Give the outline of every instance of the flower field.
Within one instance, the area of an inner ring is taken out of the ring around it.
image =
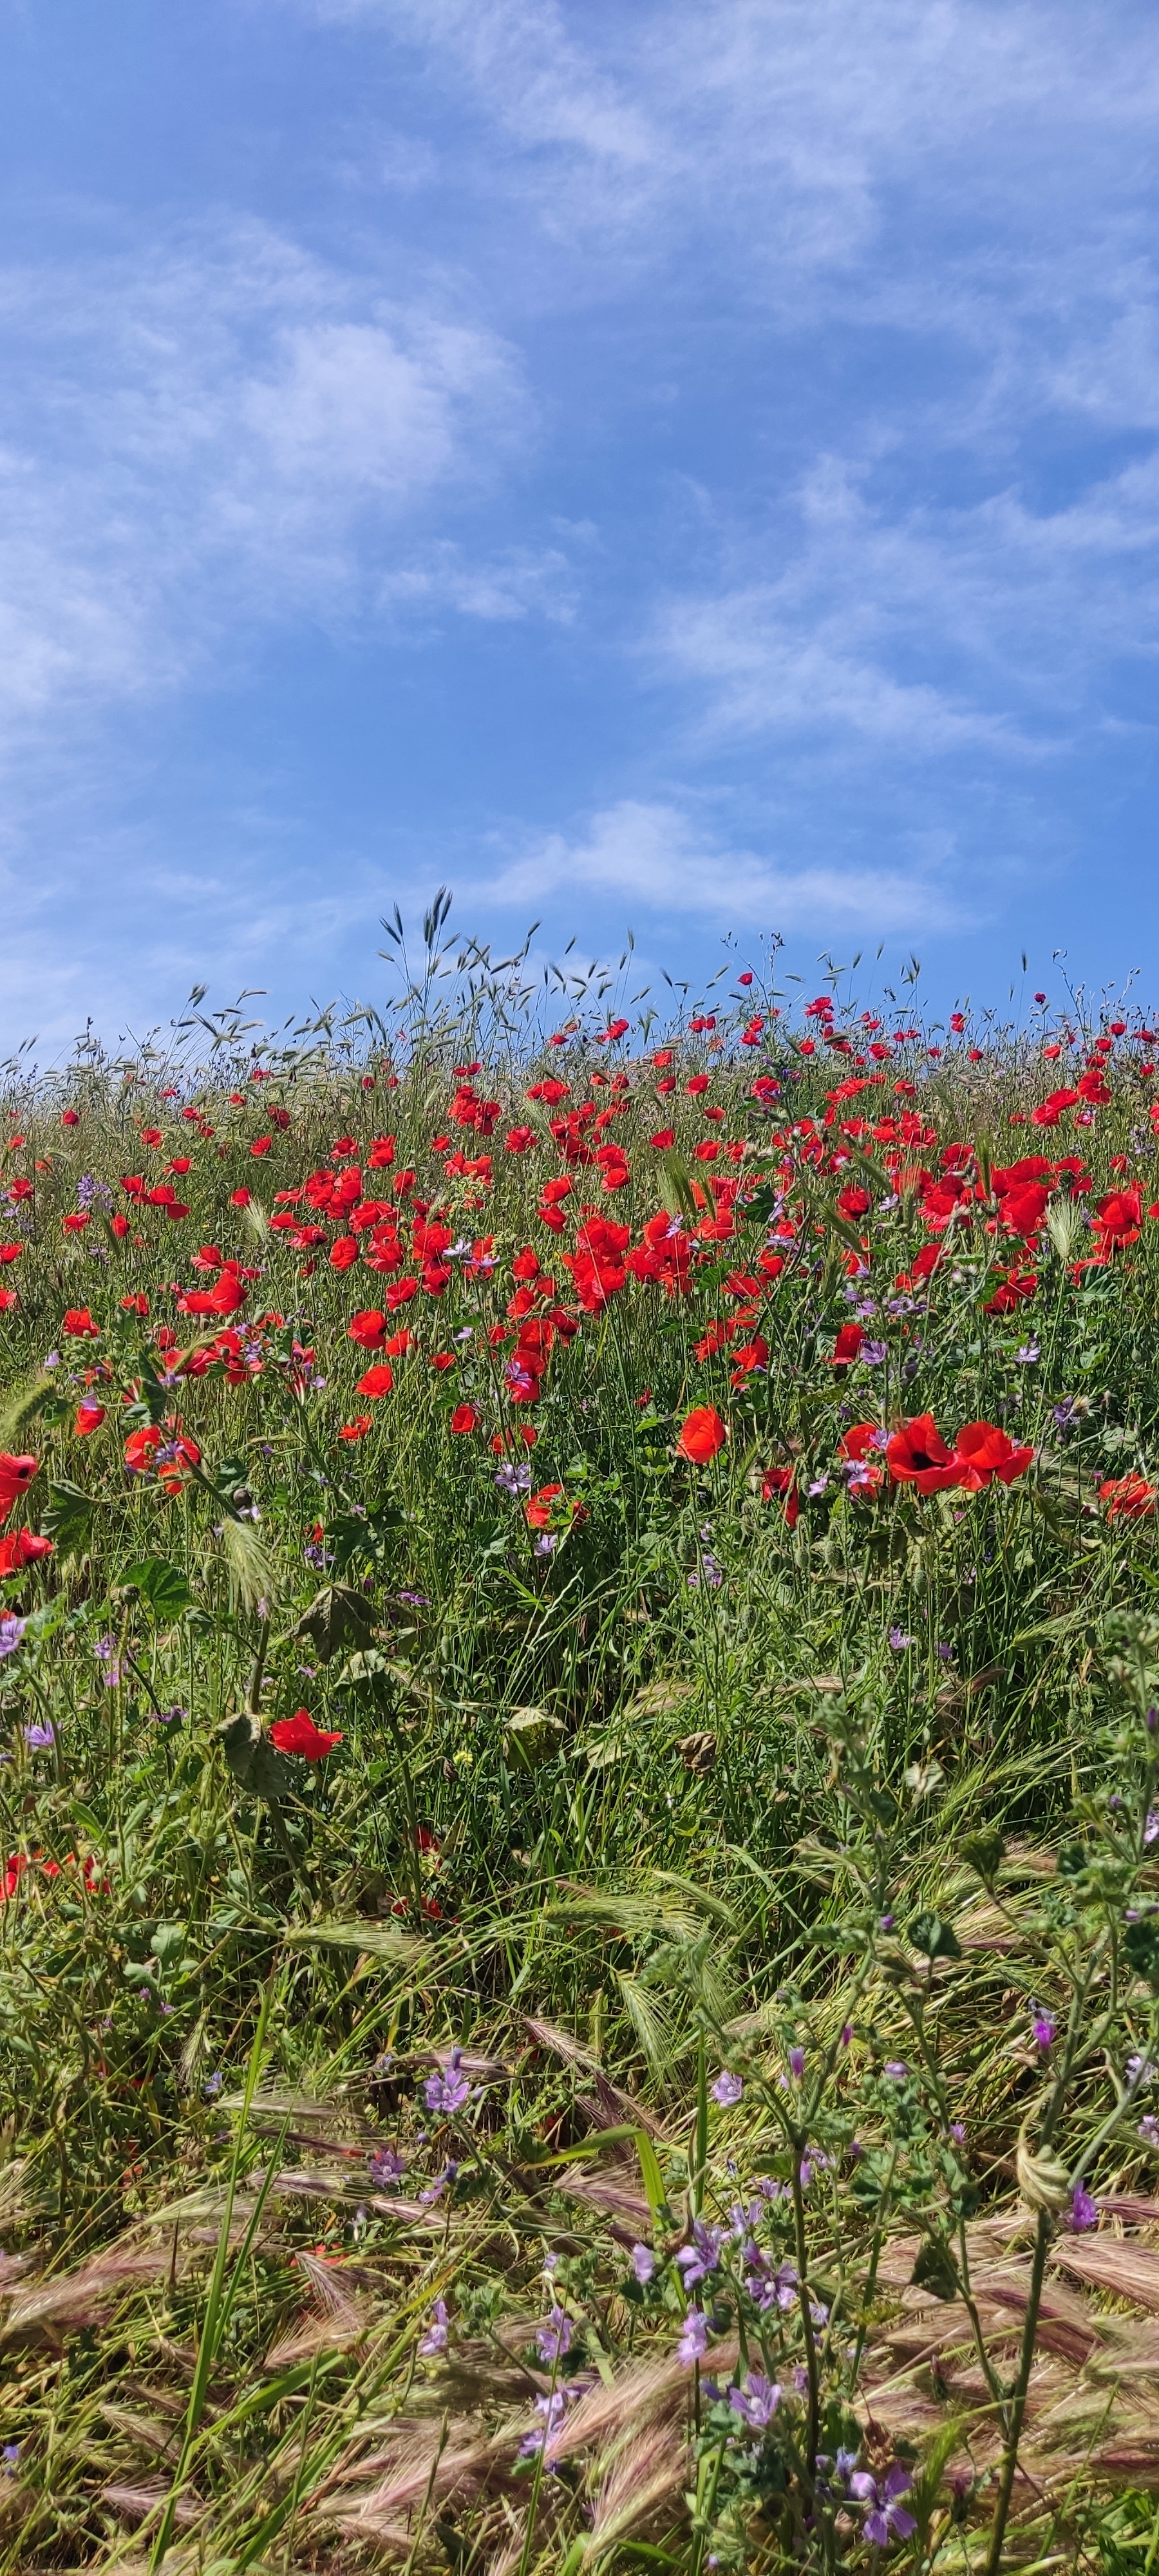
[[[453,2576],[614,2576],[614,2570],[1154,2569],[1159,2556],[1159,1035],[1138,1016],[1039,995],[1021,1032],[854,999],[836,972],[815,991],[754,962],[662,1021],[612,978],[525,982],[522,963],[443,949],[440,905],[395,1007],[268,1034],[225,1012],[115,1062],[87,1045],[59,1075],[7,1073],[0,1127],[0,2344],[0,2570],[453,2570]]]

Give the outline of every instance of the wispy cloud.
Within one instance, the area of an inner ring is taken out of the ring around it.
[[[0,737],[23,739],[32,722],[69,704],[81,711],[174,684],[261,630],[309,619],[335,628],[415,589],[474,615],[509,618],[550,600],[564,573],[558,548],[475,569],[439,528],[437,512],[482,489],[527,438],[532,416],[517,357],[496,333],[438,309],[432,297],[389,295],[379,280],[328,265],[262,225],[249,222],[62,267],[0,274],[0,511]]]
[[[574,838],[555,832],[534,842],[476,891],[503,905],[537,906],[560,895],[577,898],[591,892],[614,896],[620,908],[636,905],[660,916],[678,915],[775,930],[822,926],[905,933],[954,927],[970,917],[965,908],[930,877],[885,869],[799,868],[726,844],[698,829],[693,816],[670,804],[625,800],[595,815],[585,830]]]

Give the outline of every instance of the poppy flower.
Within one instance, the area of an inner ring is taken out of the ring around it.
[[[19,1300],[15,1290],[0,1290],[0,1313],[10,1312],[18,1308]]]
[[[96,1432],[106,1417],[106,1409],[98,1403],[84,1399],[78,1407],[74,1419],[74,1431],[77,1437],[84,1437]]]
[[[954,1453],[963,1468],[957,1481],[966,1490],[976,1491],[988,1486],[995,1479],[1008,1486],[1025,1472],[1035,1457],[1031,1446],[1016,1446],[1004,1430],[981,1419],[967,1425],[959,1432]]]
[[[450,1419],[450,1430],[455,1434],[466,1434],[475,1430],[480,1424],[481,1417],[474,1407],[469,1404],[461,1404],[455,1407]]]
[[[312,1763],[323,1761],[343,1738],[342,1732],[320,1730],[306,1709],[300,1709],[292,1717],[277,1721],[270,1728],[270,1739],[279,1751],[298,1755]]]
[[[839,1455],[852,1470],[847,1479],[849,1492],[860,1499],[876,1494],[881,1484],[883,1472],[880,1457],[884,1436],[878,1426],[870,1421],[850,1426],[839,1444]]]
[[[706,1464],[716,1455],[727,1439],[726,1424],[713,1406],[695,1407],[685,1418],[676,1442],[677,1454],[691,1463]]]
[[[62,1332],[75,1338],[90,1337],[99,1337],[100,1328],[93,1318],[89,1309],[67,1309],[62,1319]]]
[[[864,1339],[863,1327],[859,1322],[851,1321],[841,1326],[837,1332],[831,1364],[835,1366],[846,1366],[856,1361],[859,1356]]]
[[[1157,1499],[1156,1489],[1138,1474],[1133,1473],[1123,1477],[1105,1481],[1099,1488],[1099,1499],[1106,1503],[1108,1519],[1119,1518],[1138,1519],[1155,1516]]]
[[[38,1471],[39,1461],[31,1455],[0,1452],[0,1521],[6,1519],[17,1501],[26,1491]]]
[[[389,1393],[394,1385],[393,1372],[388,1363],[383,1362],[375,1365],[366,1371],[357,1384],[357,1392],[373,1400],[379,1399]]]
[[[784,1516],[789,1529],[795,1528],[799,1516],[800,1500],[794,1481],[795,1470],[788,1466],[774,1466],[765,1470],[762,1475],[761,1488],[762,1500],[768,1502],[778,1497],[784,1497]]]
[[[368,1414],[361,1414],[340,1428],[339,1437],[347,1442],[356,1442],[365,1436],[372,1428],[372,1417]]]
[[[180,1491],[182,1467],[199,1463],[201,1452],[196,1442],[178,1434],[171,1424],[164,1432],[158,1425],[148,1424],[133,1432],[125,1443],[124,1458],[126,1467],[133,1473],[144,1473],[154,1466],[164,1488],[172,1495]]]
[[[960,1470],[945,1443],[931,1414],[926,1413],[903,1424],[890,1438],[885,1454],[893,1482],[913,1482],[920,1493],[927,1494],[956,1486],[960,1480]]]
[[[339,1271],[344,1271],[353,1265],[358,1259],[359,1249],[356,1235],[349,1234],[336,1239],[331,1247],[329,1255],[329,1265]]]
[[[558,1484],[549,1484],[541,1488],[529,1497],[525,1505],[525,1518],[529,1527],[543,1529],[549,1528],[552,1518],[552,1506],[563,1494],[563,1487]]]
[[[21,1529],[0,1540],[0,1577],[6,1578],[21,1571],[25,1566],[51,1554],[54,1545],[50,1539],[35,1535],[26,1529]]]
[[[387,1318],[380,1309],[360,1310],[352,1316],[347,1328],[348,1336],[359,1346],[368,1350],[381,1349],[385,1339]]]
[[[6,1266],[13,1263],[21,1257],[24,1247],[21,1242],[0,1244],[0,1266]]]

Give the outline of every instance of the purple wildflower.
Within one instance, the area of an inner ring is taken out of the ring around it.
[[[26,1623],[10,1613],[0,1613],[0,1658],[6,1657],[18,1648],[24,1635]]]
[[[647,2285],[653,2279],[656,2269],[656,2260],[652,2250],[641,2242],[637,2242],[631,2249],[632,2266],[636,2281],[642,2285]]]
[[[723,2237],[720,2229],[709,2226],[698,2218],[693,2221],[693,2243],[678,2250],[675,2259],[681,2271],[685,2289],[691,2290],[717,2269]]]
[[[1045,2052],[1052,2046],[1057,2034],[1057,2020],[1052,2012],[1043,2008],[1036,2008],[1032,2020],[1032,2035],[1035,2043],[1039,2050]]]
[[[915,2518],[896,2501],[912,2487],[912,2474],[896,2461],[879,2484],[868,2471],[854,2471],[849,2480],[850,2492],[857,2501],[871,2506],[864,2525],[864,2536],[874,2547],[888,2547],[894,2538],[905,2539],[916,2530]]]
[[[571,2348],[573,2340],[572,2324],[565,2311],[556,2303],[550,2310],[546,2321],[536,2329],[535,2340],[540,2361],[546,2366],[555,2365],[567,2355]]]
[[[729,2405],[752,2430],[761,2431],[767,2429],[780,2403],[781,2389],[778,2383],[772,2382],[761,2372],[750,2372],[745,2390],[735,2386],[729,2390]]]
[[[26,1726],[23,1731],[26,1744],[32,1749],[50,1749],[56,1742],[55,1730],[51,1723],[41,1723],[37,1722]]]
[[[436,2301],[432,2323],[418,2345],[419,2356],[430,2357],[443,2351],[447,2348],[449,2330],[446,2303],[441,2297]]]
[[[393,2146],[387,2145],[371,2153],[368,2158],[369,2175],[376,2187],[381,2188],[397,2184],[405,2171],[405,2160]]]
[[[1099,2213],[1097,2202],[1080,2180],[1074,2187],[1067,2221],[1073,2232],[1087,2231],[1097,2225]]]
[[[723,2107],[731,2107],[741,2100],[744,2088],[743,2080],[739,2075],[725,2069],[716,2078],[711,2088],[713,2099]]]
[[[703,2310],[693,2307],[686,2314],[681,2335],[676,2348],[677,2359],[686,2366],[691,2366],[702,2358],[708,2343],[708,2322]]]
[[[432,2112],[448,2114],[460,2109],[469,2097],[469,2083],[460,2071],[461,2050],[456,2046],[451,2052],[447,2067],[426,2080],[423,2090],[427,2108]]]

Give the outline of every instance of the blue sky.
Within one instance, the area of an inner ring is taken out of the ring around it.
[[[1159,345],[1155,251],[1159,23],[1152,8],[999,0],[211,0],[169,11],[150,0],[0,0],[0,834],[3,1031],[57,1053],[90,1014],[107,1035],[169,1017],[196,978],[222,1003],[243,985],[267,988],[271,1015],[311,996],[382,998],[379,916],[397,900],[409,920],[446,879],[459,924],[509,947],[538,915],[534,957],[618,949],[630,925],[643,971],[708,975],[725,934],[783,933],[792,967],[885,944],[884,972],[916,947],[932,997],[1004,999],[1011,980],[1058,986],[1052,950],[1094,983],[1138,969],[1156,992]]]

